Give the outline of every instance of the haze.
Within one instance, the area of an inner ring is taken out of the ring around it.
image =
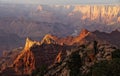
[[[98,0],[100,1],[96,0],[0,0],[0,3],[15,3],[22,4],[20,3],[25,4],[120,4],[120,1],[118,0]]]

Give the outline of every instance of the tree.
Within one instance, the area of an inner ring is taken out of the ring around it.
[[[68,63],[67,61],[68,69],[70,69],[70,76],[80,76],[80,67],[82,66],[81,62],[82,64],[81,59],[79,53],[80,52],[74,52],[70,55],[69,59]]]
[[[95,63],[93,67],[92,65],[91,72],[91,76],[120,76],[120,58],[115,58],[117,59],[114,59],[110,61],[102,61],[98,63]],[[89,76],[90,76],[90,75],[89,74]]]
[[[42,65],[38,68],[37,68],[34,70],[33,71],[31,75],[32,76],[44,76],[45,73],[47,69],[47,66],[46,65]]]
[[[98,50],[97,46],[98,42],[96,41],[94,41],[94,48],[95,56],[97,54]]]
[[[116,49],[113,53],[112,51],[112,58],[120,58],[120,49]]]
[[[108,62],[106,61],[102,61],[98,63],[97,63],[93,66],[91,68],[91,73],[92,75],[90,76],[106,76],[107,75],[108,67],[107,66]]]

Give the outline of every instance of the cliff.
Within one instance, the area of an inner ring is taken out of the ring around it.
[[[88,6],[90,5],[83,6],[79,5],[75,5],[73,11],[70,13],[68,14],[74,16],[78,14],[82,14],[81,19],[83,20],[87,20],[87,19],[91,21],[94,21],[110,25],[116,23],[117,23],[117,20],[119,23],[119,16],[118,15],[120,11],[119,5],[114,6],[104,5],[94,5]]]
[[[32,39],[26,38],[25,47],[24,45],[24,50],[28,50],[34,45],[40,45],[40,42],[34,41],[30,40]]]
[[[25,46],[20,55],[18,55],[18,56],[15,60],[13,66],[15,69],[15,71],[19,74],[23,74],[21,73],[26,74],[31,74],[33,70],[34,70],[42,66],[43,65],[48,66],[54,63],[55,61],[54,61],[57,55],[61,50],[62,53],[63,51],[65,56],[65,51],[69,48],[66,46],[67,47],[56,44],[53,43],[55,42],[51,42],[52,40],[49,41],[49,36],[51,35],[46,35],[41,42],[33,41],[28,38],[26,40]],[[61,59],[56,60],[56,62],[58,62],[62,59],[64,58],[59,58]],[[62,57],[64,57],[63,55]]]

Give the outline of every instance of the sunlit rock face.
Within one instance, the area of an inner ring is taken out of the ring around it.
[[[120,22],[120,18],[119,16],[117,21]]]
[[[44,35],[46,36],[42,39],[41,44],[46,43],[44,44],[49,44],[54,43],[52,44],[58,43],[56,41],[58,38],[50,34],[46,34],[48,35]]]
[[[89,35],[90,32],[88,30],[84,29],[82,29],[81,34],[80,32],[79,38],[82,39]]]
[[[63,60],[64,56],[63,58],[64,54],[61,50],[56,57],[54,63],[59,63]]]
[[[18,74],[23,74],[21,73],[26,74],[30,74],[35,68],[35,57],[33,52],[29,50],[23,50],[19,56],[18,54],[18,56],[15,60],[13,64],[13,66],[15,70]]]
[[[118,6],[116,5],[114,6],[110,5],[112,6],[108,5],[85,5],[87,6],[83,5],[84,6],[80,5],[75,5],[73,10],[70,14],[69,12],[69,16],[73,16],[77,17],[74,15],[79,15],[80,19],[82,20],[86,20],[87,19],[92,21],[101,22],[107,24],[112,24],[116,23],[118,19],[120,16],[119,17],[120,11],[119,4]]]
[[[83,29],[80,34],[80,35],[75,37],[59,38],[55,36],[49,34],[45,35],[45,37],[39,42],[30,40],[29,38],[26,38],[26,42],[24,48],[20,54],[21,55],[18,55],[13,64],[13,68],[14,67],[16,72],[19,73],[29,74],[35,69],[38,67],[42,66],[43,64],[48,65],[55,63],[58,63],[62,61],[66,54],[66,50],[68,50],[72,47],[69,47],[76,43],[80,43],[80,39],[81,40],[87,36],[89,32],[90,31],[88,31],[85,29]]]
[[[52,22],[60,22],[65,23],[65,22],[69,23],[67,22],[72,22],[74,26],[74,24],[83,23],[81,24],[85,23],[85,25],[96,23],[111,25],[113,25],[119,22],[120,12],[120,8],[119,8],[120,6],[118,5],[56,5],[48,6],[46,7],[41,5],[41,6],[36,7],[40,9],[38,9],[39,13],[39,14],[41,17],[44,16],[43,18],[47,19],[43,21]],[[45,11],[46,12],[48,13],[46,15]],[[41,9],[45,8],[44,9],[44,10]],[[52,19],[52,21],[49,20]],[[45,13],[41,13],[42,12],[43,12]],[[49,7],[49,11],[48,9]],[[58,14],[59,12],[59,16]],[[37,13],[36,14],[37,16]],[[50,17],[47,17],[48,16]]]
[[[40,42],[34,41],[30,40],[32,39],[26,38],[26,42],[25,45],[24,50],[28,50],[34,45],[40,45]]]
[[[26,42],[23,50],[20,55],[18,55],[13,64],[13,68],[14,67],[16,72],[20,74],[23,73],[25,74],[26,72],[28,74],[32,72],[35,68],[35,61],[34,54],[33,54],[31,50],[30,52],[31,47],[35,45],[39,45],[39,42],[35,41],[30,40],[32,39],[26,38]],[[25,67],[27,68],[24,68]]]
[[[79,35],[74,37],[73,36],[69,36],[64,38],[60,38],[49,34],[45,35],[46,36],[42,39],[41,44],[44,44],[42,43],[47,44],[54,44],[65,45],[63,44],[68,45],[72,45],[76,43],[80,43],[81,40],[85,38],[85,37],[89,35],[90,32],[88,30],[84,29],[83,29]]]
[[[16,72],[21,74],[22,71],[24,74],[31,74],[33,70],[34,70],[44,65],[47,66],[52,65],[50,64],[54,64],[55,61],[57,62],[61,61],[62,58],[57,56],[61,56],[59,54],[60,51],[64,52],[65,55],[65,52],[67,48],[68,47],[60,46],[62,45],[50,44],[43,44],[38,46],[34,46],[29,50],[22,50],[21,54],[19,55],[18,56],[14,62],[13,66]],[[56,57],[59,59],[55,60]]]
[[[89,50],[93,50],[94,49],[93,44],[94,46],[94,41],[96,41],[100,44],[103,44],[104,47],[107,46],[106,44],[114,45],[115,47],[119,46],[120,40],[118,39],[120,38],[115,36],[120,36],[120,32],[118,30],[114,31],[113,32],[108,34],[106,33],[102,33],[98,31],[92,32],[87,31],[89,30],[83,29],[78,36],[70,36],[63,38],[59,38],[56,36],[49,34],[45,35],[42,40],[38,42],[39,41],[33,41],[28,38],[26,40],[25,46],[23,50],[21,52],[16,58],[13,63],[13,68],[14,68],[16,73],[20,74],[24,73],[22,74],[31,74],[33,70],[38,69],[36,68],[43,66],[41,65],[46,65],[48,66],[55,63],[59,63],[65,58],[67,54],[70,54],[70,50],[81,45],[85,45],[87,46]],[[92,59],[90,60],[94,60],[94,55],[93,53],[88,56]]]
[[[61,51],[57,56],[55,60],[55,63],[60,63],[61,59]]]
[[[43,66],[41,65],[45,65],[47,66],[53,64],[55,62],[59,62],[61,61],[63,56],[61,57],[63,51],[64,55],[67,48],[68,47],[65,47],[56,43],[56,41],[52,41],[56,39],[56,37],[49,34],[48,34],[46,35],[45,36],[42,41],[38,42],[39,41],[33,41],[28,38],[27,37],[26,42],[24,48],[21,52],[17,57],[13,63],[13,67],[18,74],[31,74],[33,70],[35,70],[37,68]],[[57,58],[56,60],[54,59]],[[57,55],[58,53],[58,57]]]
[[[37,11],[42,11],[43,9],[43,8],[40,4],[37,9]]]

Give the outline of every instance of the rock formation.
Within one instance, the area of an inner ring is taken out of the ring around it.
[[[69,56],[70,56],[76,51],[80,56],[82,60],[83,65],[82,65],[83,67],[81,68],[83,73],[88,71],[88,68],[83,68],[85,65],[85,67],[89,67],[95,63],[93,62],[104,60],[110,60],[112,59],[111,54],[116,48],[116,47],[106,40],[102,39],[102,37],[101,39],[102,34],[100,34],[101,36],[97,35],[97,33],[93,32],[94,33],[87,31],[89,30],[83,29],[79,35],[74,37],[72,36],[71,36],[64,38],[59,38],[55,36],[48,34],[42,39],[44,40],[38,41],[40,42],[30,40],[28,37],[26,40],[26,42],[24,47],[20,54],[17,56],[12,65],[9,69],[11,68],[15,70],[16,74],[21,75],[29,75],[35,70],[39,68],[44,65],[48,67],[49,66],[50,66],[48,69],[48,73],[45,74],[45,76],[54,76],[67,75],[69,74],[69,70],[65,69],[68,68],[66,67],[67,63],[66,64],[67,59],[69,62]],[[116,31],[114,31],[112,35],[114,34],[118,34],[120,33],[116,33]],[[55,68],[56,70],[56,71],[54,70]],[[65,66],[66,68],[64,68]],[[107,34],[106,35],[107,37]]]
[[[32,39],[26,38],[26,42],[25,45],[24,50],[30,50],[31,47],[35,45],[40,45],[40,42],[34,41],[30,40]]]

